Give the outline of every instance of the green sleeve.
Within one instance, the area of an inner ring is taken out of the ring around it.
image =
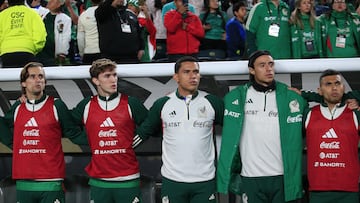
[[[257,50],[256,39],[256,34],[250,31],[246,30],[246,41],[248,48],[247,52],[248,54],[249,55],[250,55]]]
[[[4,117],[6,125],[8,126],[10,130],[13,130],[14,124],[14,116],[16,108],[22,103],[18,100],[11,106],[11,107],[8,112],[6,112]]]
[[[54,103],[55,106],[57,111],[58,117],[62,130],[63,135],[65,138],[69,138],[73,143],[81,145],[88,145],[86,134],[81,130],[80,125],[77,125],[72,117],[71,113],[64,102],[60,99],[56,99]]]
[[[351,91],[345,94],[345,96],[346,98],[355,99],[359,102],[360,102],[360,91],[358,90],[355,90]]]
[[[300,38],[300,33],[299,35],[300,30],[298,30],[296,25],[292,25],[290,29],[291,31],[291,37],[292,47],[291,45],[292,51],[292,55],[294,59],[298,59],[302,58],[301,53],[301,44],[302,38]]]
[[[223,100],[219,98],[214,95],[207,95],[206,97],[214,109],[215,111],[215,124],[217,124],[222,125],[223,123],[224,108],[224,104]]]
[[[73,108],[71,112],[72,116],[73,119],[76,124],[77,125],[82,126],[83,124],[83,118],[85,106],[88,104],[91,98],[92,97],[88,97],[79,102],[75,108]]]
[[[314,37],[316,44],[317,47],[316,47],[319,53],[319,57],[322,58],[324,57],[323,43],[321,35],[322,30],[321,27],[321,20],[320,22],[319,18],[316,18],[315,22]]]
[[[311,91],[301,91],[301,96],[308,102],[314,102],[321,103],[323,100],[322,95],[321,97],[318,93]]]
[[[160,134],[162,126],[161,116],[161,112],[164,105],[169,98],[170,97],[163,97],[154,102],[153,106],[149,110],[147,118],[145,120],[141,125],[141,126],[136,129],[136,132],[142,140],[145,140],[151,136],[156,136]]]
[[[1,142],[5,145],[12,149],[13,141],[13,137],[9,127],[6,124],[5,119],[4,117],[0,117],[0,142]]]
[[[137,98],[133,97],[129,97],[128,102],[131,110],[132,116],[132,117],[137,125],[139,125],[144,121],[147,116],[148,111],[146,108]]]

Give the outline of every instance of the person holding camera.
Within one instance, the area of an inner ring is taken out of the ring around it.
[[[99,44],[101,55],[101,57],[110,59],[118,63],[139,63],[144,53],[144,48],[145,46],[141,28],[137,19],[137,16],[131,12],[126,10],[127,5],[125,0],[104,0],[95,11],[95,15],[98,27],[99,37]]]
[[[205,35],[200,18],[191,12],[189,13],[188,0],[175,0],[176,10],[168,11],[165,15],[164,20],[164,24],[167,31],[167,53],[169,61],[173,62],[175,61],[183,56],[190,56],[197,57],[199,51],[200,41]]]

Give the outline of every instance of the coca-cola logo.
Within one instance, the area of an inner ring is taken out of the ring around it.
[[[39,129],[26,130],[26,128],[23,132],[23,136],[36,137],[40,136],[39,131]]]
[[[302,114],[298,114],[298,115],[293,117],[289,116],[287,118],[287,123],[293,123],[302,122]]]
[[[113,129],[107,131],[101,130],[98,135],[100,137],[116,137],[117,135],[117,130]]]
[[[278,112],[270,111],[268,114],[269,117],[277,117],[278,116]]]
[[[327,142],[324,141],[320,143],[320,149],[340,149],[340,143],[339,141],[335,141],[327,143]]]
[[[194,121],[193,126],[193,127],[198,128],[206,128],[204,127],[208,128],[212,128],[213,126],[213,122],[211,121]]]

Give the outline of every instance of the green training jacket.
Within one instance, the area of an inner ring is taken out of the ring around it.
[[[278,111],[282,152],[284,168],[284,177],[285,201],[289,201],[301,198],[303,189],[302,184],[302,151],[303,147],[302,136],[302,124],[303,112],[307,106],[306,101],[298,94],[288,89],[287,85],[276,81],[276,99]],[[226,193],[230,191],[236,194],[241,194],[241,179],[240,174],[242,165],[241,164],[239,148],[239,144],[241,136],[244,119],[244,105],[246,101],[246,96],[250,83],[236,88],[227,94],[224,99],[225,106],[221,146],[220,155],[218,163],[217,176],[217,188],[220,193]]]

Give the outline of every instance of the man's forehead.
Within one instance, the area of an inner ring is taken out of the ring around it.
[[[341,79],[343,78],[339,75],[327,75],[329,76],[324,76],[322,79],[323,82],[331,82],[333,81],[334,82],[343,80]]]
[[[35,74],[44,74],[44,71],[42,67],[30,67],[29,69],[28,67],[28,71],[29,75],[30,73]]]

